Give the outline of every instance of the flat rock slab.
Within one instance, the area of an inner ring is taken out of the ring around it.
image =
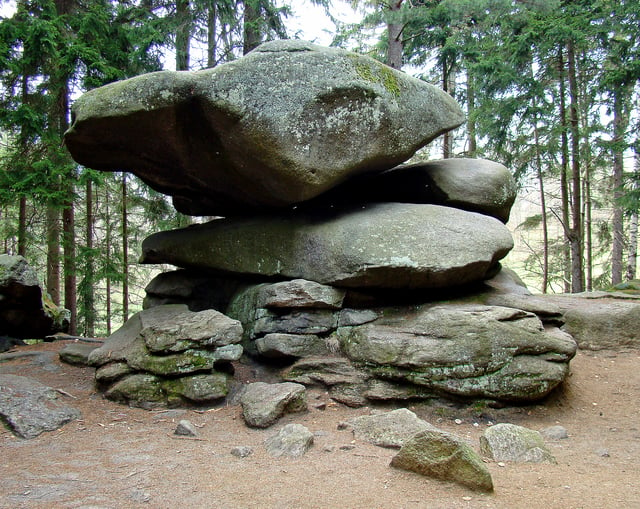
[[[466,284],[488,278],[513,246],[511,234],[500,221],[484,215],[436,205],[387,203],[370,205],[344,211],[335,211],[321,215],[295,213],[251,219],[223,219],[182,229],[153,234],[142,243],[142,263],[168,263],[179,266],[229,273],[305,279],[341,287],[364,288],[443,288]]]
[[[509,423],[500,423],[486,429],[484,433],[480,438],[480,448],[483,455],[496,461],[526,462],[537,463],[545,462],[556,463],[555,459],[544,443],[543,437],[540,432]]]
[[[270,437],[265,440],[265,447],[268,453],[274,457],[279,457],[283,456],[295,458],[303,456],[312,445],[314,439],[313,435],[304,425],[294,423],[285,425],[277,434]]]
[[[388,67],[368,57],[336,48],[325,48],[297,40],[267,42],[237,61],[198,72],[159,71],[112,84],[87,92],[73,104],[74,122],[64,139],[76,162],[98,170],[133,172],[157,190],[174,196],[174,205],[182,212],[197,215],[235,215],[298,203],[321,194],[351,176],[391,168],[410,158],[416,151],[441,134],[461,124],[465,117],[456,102],[440,89]]]
[[[437,429],[431,424],[417,417],[416,414],[405,408],[401,408],[393,411],[378,414],[359,416],[341,424],[340,428],[350,428],[353,432],[355,438],[383,447],[394,448],[400,448],[409,439],[421,431]]]
[[[491,476],[479,455],[461,439],[453,435],[440,431],[431,431],[427,430],[416,434],[404,444],[398,453],[391,461],[391,466],[411,471],[440,480],[457,483],[476,491],[489,492],[493,491],[493,484]]]
[[[307,409],[306,392],[304,385],[290,382],[271,384],[260,382],[248,384],[240,399],[244,419],[247,425],[252,427],[265,428],[270,426],[286,413],[300,412]]]
[[[56,391],[31,378],[16,375],[0,374],[0,417],[17,436],[27,439],[34,438],[46,431],[53,431],[72,421],[81,417],[80,411],[64,404],[59,401],[60,394]]]

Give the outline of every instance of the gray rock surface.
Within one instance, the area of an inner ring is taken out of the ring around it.
[[[636,348],[640,346],[640,302],[633,300],[622,300],[609,297],[599,298],[586,294],[582,295],[557,295],[548,297],[562,310],[565,323],[563,329],[574,337],[579,347],[587,350],[616,349],[628,347]]]
[[[490,474],[479,455],[461,439],[445,432],[428,430],[420,432],[405,442],[398,453],[391,461],[391,466],[411,471],[440,480],[457,483],[476,491],[493,492],[493,482]]]
[[[183,269],[160,273],[145,287],[146,294],[143,304],[144,309],[167,304],[186,304],[191,311],[199,311],[210,309],[224,311],[227,307],[231,297],[247,284],[246,281],[222,276],[215,276],[197,271],[191,271]]]
[[[258,353],[264,357],[269,358],[276,359],[299,358],[330,354],[325,340],[315,335],[309,334],[293,334],[271,333],[256,339],[255,343]]]
[[[265,440],[265,447],[268,453],[274,457],[279,457],[283,456],[295,458],[303,456],[313,444],[314,438],[313,434],[304,425],[293,423],[285,425],[277,434],[270,437]]]
[[[230,453],[234,456],[241,458],[245,458],[253,454],[253,448],[249,446],[236,446],[231,449]]]
[[[507,168],[496,162],[479,159],[452,158],[399,166],[381,173],[354,178],[313,200],[305,207],[325,207],[329,205],[340,206],[346,203],[394,202],[439,204],[492,216],[506,223],[516,196],[516,183]]]
[[[89,91],[74,102],[73,111],[74,122],[64,139],[76,162],[98,170],[123,170],[135,173],[157,190],[174,196],[174,203],[181,212],[199,215],[228,215],[301,202],[322,193],[353,175],[390,168],[410,158],[417,150],[441,134],[461,124],[465,118],[456,102],[440,89],[392,69],[368,57],[335,48],[325,48],[297,40],[267,42],[239,60],[199,72],[158,71]]]
[[[496,268],[499,260],[514,246],[510,233],[498,220],[483,215],[435,205],[389,203],[371,205],[343,212],[334,211],[322,216],[295,214],[247,219],[224,219],[173,231],[157,233],[144,240],[142,248],[143,263],[170,263],[174,265],[241,274],[301,278],[342,287],[403,288],[445,288],[487,279]]]
[[[539,463],[544,462],[556,463],[555,459],[544,443],[542,436],[538,431],[508,423],[500,423],[486,429],[480,439],[480,448],[482,454],[496,461],[525,462]]]
[[[59,393],[35,380],[27,377],[9,374],[0,374],[0,420],[7,424],[11,431],[21,438],[32,439],[44,432],[57,430],[66,424],[81,417],[80,411],[61,402]]]
[[[95,343],[91,343],[75,342],[73,343],[69,343],[59,350],[59,356],[61,360],[69,364],[83,366],[89,366],[89,355],[97,348],[102,345]]]
[[[409,439],[421,431],[436,430],[431,424],[417,417],[415,413],[405,408],[401,408],[388,412],[369,415],[359,416],[341,424],[341,428],[351,429],[356,439],[365,441],[382,447],[399,448]]]
[[[374,322],[357,327],[346,327],[337,330],[342,352],[355,363],[378,378],[418,385],[433,391],[434,395],[441,394],[468,397],[479,397],[521,401],[535,400],[544,397],[566,377],[569,361],[575,355],[576,344],[568,335],[560,336],[546,333],[540,321],[534,314],[508,308],[476,305],[424,305],[411,310],[390,311]]]
[[[142,325],[140,333],[143,338],[148,349],[152,352],[178,352],[200,346],[205,347],[220,347],[241,342],[243,330],[240,322],[232,319],[213,309],[196,312],[192,312],[179,305],[172,306],[168,305],[147,310],[140,314]]]
[[[560,425],[554,425],[540,430],[540,434],[546,439],[555,440],[569,439],[569,435],[567,429]]]
[[[270,384],[262,382],[256,382],[247,385],[244,392],[239,399],[242,406],[243,417],[247,425],[252,427],[265,428],[270,426],[286,413],[300,412],[307,409],[306,390],[303,385],[289,382],[274,384]]]
[[[331,286],[321,284],[303,279],[293,279],[295,280],[286,281],[270,284],[261,285],[257,287],[256,306],[263,308],[288,308],[341,309],[345,295],[345,291]]]

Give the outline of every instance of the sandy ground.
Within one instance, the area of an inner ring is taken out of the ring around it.
[[[104,400],[93,388],[93,370],[54,362],[59,371],[47,370],[27,358],[0,363],[1,371],[29,376],[69,394],[62,398],[82,411],[83,419],[31,440],[18,439],[8,430],[0,429],[0,508],[370,508],[640,508],[640,351],[580,351],[571,364],[572,372],[565,385],[542,404],[504,409],[419,404],[408,407],[433,424],[470,440],[477,450],[479,436],[489,423],[510,422],[537,430],[558,424],[567,428],[570,438],[547,442],[558,464],[487,464],[494,480],[495,494],[485,495],[388,466],[396,451],[354,440],[350,431],[336,429],[341,421],[370,412],[371,408],[353,409],[332,402],[322,391],[308,391],[309,412],[287,416],[267,431],[246,428],[237,405],[200,410],[147,411],[123,406]],[[264,450],[263,441],[286,423],[301,423],[316,434],[314,446],[302,459],[271,458]],[[180,438],[172,434],[179,419],[188,419],[200,429],[197,439]],[[230,454],[233,446],[253,446],[254,454],[241,459]],[[65,341],[22,348],[57,352]],[[327,403],[325,410],[315,408],[322,402]]]

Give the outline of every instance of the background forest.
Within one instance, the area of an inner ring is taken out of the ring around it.
[[[51,299],[72,311],[71,332],[90,336],[109,334],[139,307],[153,269],[136,264],[141,240],[150,233],[203,219],[178,215],[166,197],[155,192],[131,175],[99,173],[74,164],[61,141],[70,122],[69,105],[83,91],[121,79],[160,69],[195,70],[235,60],[266,40],[297,37],[294,14],[314,3],[336,24],[333,45],[367,54],[449,91],[466,110],[468,122],[419,154],[422,159],[449,157],[481,157],[501,162],[512,170],[521,188],[522,203],[511,219],[518,248],[507,262],[538,292],[577,292],[606,287],[636,278],[640,192],[640,0],[372,0],[368,1],[178,0],[0,0],[9,15],[0,19],[0,252],[24,255],[37,270]],[[343,23],[331,15],[350,3],[356,23]]]

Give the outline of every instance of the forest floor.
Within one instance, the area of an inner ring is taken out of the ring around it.
[[[332,402],[323,391],[308,391],[309,412],[286,416],[268,430],[246,428],[238,406],[222,406],[208,409],[152,411],[126,407],[104,399],[93,388],[93,369],[60,364],[56,353],[66,341],[23,347],[19,350],[50,351],[53,364],[45,368],[28,357],[1,363],[2,372],[29,376],[68,394],[62,399],[82,411],[82,419],[31,440],[19,439],[6,429],[0,429],[0,508],[290,508],[545,508],[640,508],[640,351],[580,351],[571,364],[571,374],[561,388],[543,403],[523,407],[500,409],[421,404],[408,406],[419,416],[442,429],[470,440],[478,450],[478,438],[491,422],[510,422],[537,430],[559,424],[568,430],[569,438],[547,442],[558,464],[523,464],[487,462],[495,487],[494,494],[482,494],[388,466],[396,451],[354,440],[351,431],[337,429],[339,422],[370,412],[371,408],[352,409]],[[301,459],[271,458],[263,448],[264,440],[289,422],[301,423],[315,433],[314,446]],[[188,419],[198,427],[197,439],[180,438],[173,434],[180,419]],[[251,446],[254,454],[242,459],[229,454],[233,446]],[[250,382],[251,371],[240,367],[238,377]],[[325,401],[325,410],[315,408]]]

